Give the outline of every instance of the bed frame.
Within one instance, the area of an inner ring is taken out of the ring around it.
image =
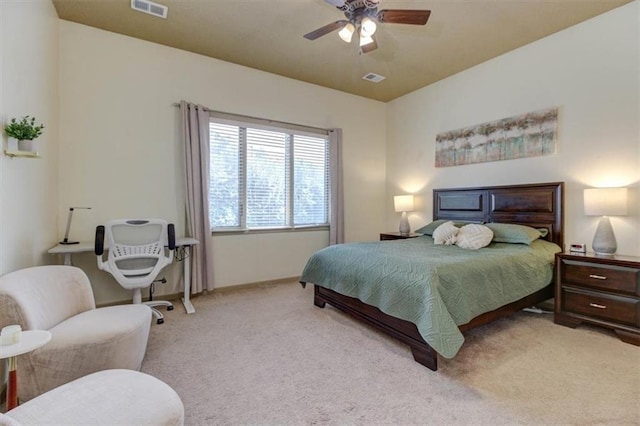
[[[563,248],[563,182],[550,183],[467,188],[437,189],[433,190],[433,219],[454,219],[467,221],[513,223],[548,229],[547,240],[554,242]],[[314,284],[314,305],[321,308],[327,303],[361,320],[408,345],[411,349],[415,361],[434,371],[437,371],[437,353],[420,335],[415,324],[386,314],[375,307],[323,287]],[[554,294],[554,280],[548,286],[524,298],[482,315],[459,327],[461,332],[486,324],[522,309],[552,298]]]

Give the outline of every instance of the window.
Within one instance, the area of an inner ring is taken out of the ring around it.
[[[321,133],[302,130],[293,125],[291,130],[285,126],[281,128],[270,123],[267,127],[251,119],[247,122],[212,116],[209,127],[210,145],[210,162],[209,211],[212,231],[251,230],[293,228],[316,226],[327,226],[329,221],[329,153],[327,132]]]

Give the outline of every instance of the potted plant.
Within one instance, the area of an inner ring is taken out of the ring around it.
[[[14,118],[11,119],[10,123],[6,125],[4,129],[7,136],[14,138],[18,141],[18,150],[31,150],[30,143],[26,141],[31,141],[41,135],[44,128],[42,124],[36,124],[36,119],[27,115],[23,117],[19,121]]]

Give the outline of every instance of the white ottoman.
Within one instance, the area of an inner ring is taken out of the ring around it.
[[[0,414],[0,426],[32,425],[162,425],[184,425],[184,407],[180,398],[174,390],[163,382],[149,375],[137,371],[116,369],[103,371],[91,374],[56,388],[15,408],[4,414]]]

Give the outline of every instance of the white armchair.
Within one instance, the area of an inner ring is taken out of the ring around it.
[[[20,324],[23,330],[49,330],[53,335],[49,343],[29,353],[20,356],[18,371],[19,378],[18,395],[20,401],[25,402],[56,387],[91,373],[108,369],[122,369],[139,370],[146,350],[152,316],[151,311],[146,305],[120,305],[96,309],[93,293],[87,276],[80,268],[57,265],[32,267],[16,271],[0,277],[0,327],[13,324]]]

